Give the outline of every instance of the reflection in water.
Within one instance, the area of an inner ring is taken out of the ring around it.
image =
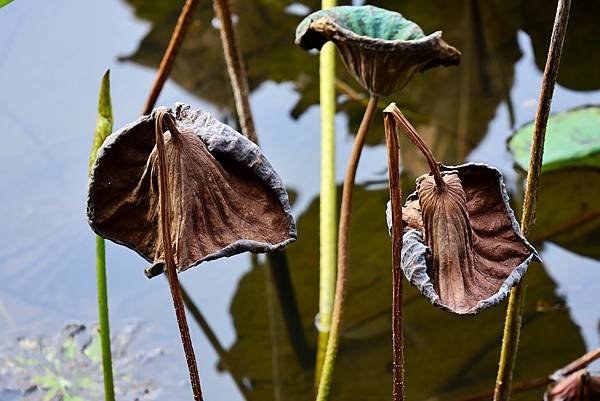
[[[460,68],[436,69],[423,76],[417,76],[396,100],[441,160],[447,163],[460,163],[484,136],[499,104],[505,102],[512,108],[509,97],[509,90],[512,85],[514,64],[521,56],[516,38],[517,28],[505,22],[509,18],[493,1],[462,1],[450,8],[445,0],[430,0],[426,2],[392,1],[381,0],[371,4],[401,10],[408,17],[418,22],[427,33],[443,28],[445,40],[461,49],[463,54]],[[292,82],[300,97],[297,103],[289,112],[297,118],[309,107],[318,103],[318,68],[317,57],[301,51],[292,43],[294,30],[301,17],[285,12],[292,1],[273,2],[264,0],[233,1],[232,7],[241,17],[237,26],[240,45],[247,64],[251,90],[267,80]],[[222,88],[229,88],[218,32],[212,25],[213,12],[208,3],[200,7],[196,22],[189,33],[171,77],[189,91],[231,113],[234,109],[232,95]],[[177,15],[177,5],[167,1],[143,2],[132,2],[139,16],[152,22],[152,28],[135,53],[122,59],[157,68],[169,37],[170,29]],[[347,101],[342,95],[340,109],[349,116],[350,132],[356,132],[362,115],[363,105],[355,101]],[[383,142],[382,122],[376,119],[366,144],[374,145]],[[410,172],[423,171],[425,166],[421,160],[409,153],[403,161]],[[343,83],[356,85],[341,64],[336,72]],[[267,27],[268,35],[256,35]],[[381,100],[382,106],[388,103],[391,98]],[[316,4],[306,4],[313,9]]]
[[[581,91],[596,90],[600,89],[600,42],[592,39],[597,33],[597,18],[600,7],[600,0],[574,1],[570,10],[568,30],[563,49],[558,80],[558,84],[569,89]],[[543,70],[545,64],[552,24],[555,10],[544,0],[513,0],[509,1],[495,1],[501,4],[506,14],[512,17],[505,22],[526,32],[531,38],[535,57],[535,62],[539,69]]]
[[[596,168],[573,168],[543,173],[541,180],[540,200],[536,214],[536,225],[531,233],[535,241],[549,240],[573,252],[600,260],[600,248],[597,243],[600,236],[600,192],[600,170]]]
[[[367,3],[399,11],[411,19],[418,22],[427,33],[442,29],[447,42],[459,48],[463,53],[460,68],[436,69],[414,79],[399,98],[389,97],[380,102],[382,107],[395,99],[441,161],[451,164],[459,164],[484,136],[499,104],[505,103],[514,123],[513,108],[509,91],[513,84],[514,65],[522,55],[517,42],[517,30],[524,29],[531,35],[537,60],[545,53],[554,11],[552,7],[534,6],[526,1],[505,2],[472,0],[454,1],[451,8],[446,0],[431,0],[416,2],[405,0],[380,0]],[[318,101],[318,65],[316,55],[306,54],[293,45],[293,32],[301,17],[291,13],[293,1],[232,1],[232,8],[241,17],[237,25],[240,46],[247,64],[251,90],[268,80],[278,82],[292,82],[300,97],[289,113],[296,118]],[[229,87],[217,30],[212,26],[213,12],[208,3],[200,7],[196,22],[183,47],[171,78],[183,87],[224,110],[234,111],[232,94],[222,89]],[[152,28],[134,53],[122,59],[157,68],[169,37],[170,29],[177,15],[177,4],[163,0],[156,2],[130,0],[139,16],[152,22]],[[595,24],[585,23],[594,10],[600,11],[600,1],[591,1],[584,4],[574,4],[560,77],[568,80],[566,86],[581,90],[597,89],[600,82],[595,82],[596,68],[583,82],[574,80],[585,75],[570,72],[581,68],[579,53],[584,49],[596,57],[600,52],[589,49],[590,41],[580,40]],[[360,103],[341,95],[339,109],[348,115],[350,132],[357,132],[364,106]],[[376,119],[366,144],[373,145],[383,142],[383,122]],[[407,152],[404,161],[405,167],[412,173],[424,170],[424,161]],[[337,74],[343,84],[356,85],[339,62]],[[300,2],[312,9],[318,6],[318,1]],[[256,35],[267,27],[268,34]],[[401,146],[409,144],[402,138]]]

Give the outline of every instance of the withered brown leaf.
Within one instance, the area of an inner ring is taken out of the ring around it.
[[[430,168],[430,173],[417,178],[417,191],[408,197],[402,211],[404,230],[401,254],[401,266],[407,279],[414,285],[435,305],[459,314],[473,313],[496,304],[506,297],[509,291],[521,278],[531,261],[539,259],[536,251],[521,234],[506,192],[501,173],[493,167],[483,164],[470,163],[453,167],[446,167],[438,163],[425,143],[394,103],[386,108],[396,123],[391,126],[396,132],[399,126],[424,155]],[[388,202],[388,224],[392,223],[390,206]]]
[[[562,378],[552,385],[543,398],[547,401],[600,401],[600,376],[592,375],[585,369],[581,369],[567,376]]]
[[[228,126],[217,121],[204,112],[179,104],[174,126],[164,134],[170,199],[171,239],[176,267],[180,272],[202,262],[247,251],[261,252],[279,250],[296,239],[296,231],[286,192],[280,179],[257,146]],[[164,261],[162,241],[159,225],[158,161],[154,138],[154,123],[156,111],[111,135],[99,153],[90,182],[88,198],[88,218],[91,226],[99,235],[133,249],[150,262]]]
[[[406,229],[404,239],[402,268],[410,282],[416,286],[436,305],[457,313],[476,313],[481,309],[497,304],[507,295],[510,288],[518,282],[532,260],[540,260],[536,251],[520,233],[514,214],[509,204],[501,173],[493,167],[482,164],[471,163],[463,165],[446,167],[441,165],[444,181],[447,185],[444,190],[439,190],[436,186],[432,175],[427,174],[418,179],[417,191],[408,197],[403,212]],[[419,241],[427,247],[414,247],[412,241]],[[422,221],[416,218],[420,213]]]

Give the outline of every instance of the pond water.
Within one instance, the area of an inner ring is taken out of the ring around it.
[[[95,121],[98,87],[103,71],[110,67],[115,128],[138,117],[179,12],[179,2],[150,0],[56,1],[17,0],[0,11],[0,122],[4,143],[0,150],[0,182],[2,226],[0,237],[0,339],[4,347],[23,337],[53,337],[69,322],[93,323],[97,319],[93,236],[84,218],[88,158]],[[253,109],[261,146],[294,195],[293,211],[298,222],[299,240],[286,251],[289,277],[296,304],[288,292],[280,296],[286,282],[282,267],[270,269],[262,255],[253,261],[248,255],[206,263],[179,276],[201,313],[203,321],[189,318],[206,400],[311,400],[316,331],[313,325],[318,303],[318,226],[319,152],[318,57],[293,46],[294,28],[304,14],[319,5],[314,1],[232,0],[238,16],[237,30],[250,75]],[[463,51],[461,66],[431,71],[417,77],[395,99],[443,162],[451,164],[468,160],[492,163],[504,172],[517,211],[521,206],[523,175],[514,169],[505,142],[511,131],[533,119],[554,8],[545,1],[504,1],[384,0],[370,3],[401,11],[429,32],[442,29],[446,40]],[[561,227],[536,227],[543,264],[532,265],[526,277],[527,297],[516,381],[545,375],[599,345],[600,293],[593,285],[600,282],[599,173],[595,171],[569,175],[542,191],[538,221],[561,221]],[[390,272],[390,243],[385,225],[387,165],[381,118],[374,122],[359,169],[355,196],[347,311],[333,394],[335,400],[386,400],[391,393]],[[454,400],[489,388],[494,382],[506,302],[475,317],[458,317],[435,309],[406,284],[405,304],[407,391],[410,400]],[[130,352],[161,350],[157,368],[143,371],[143,379],[155,384],[146,399],[192,399],[167,282],[159,278],[147,280],[142,272],[147,263],[127,249],[108,243],[107,254],[110,315],[113,332],[119,333],[134,322],[142,325]],[[165,106],[184,101],[233,124],[233,104],[210,2],[201,2],[195,21],[158,103]],[[600,1],[574,2],[560,76],[553,102],[554,112],[600,101],[599,48],[593,38]],[[337,174],[339,185],[364,104],[341,95],[337,119]],[[405,194],[427,167],[416,152],[403,152]],[[579,223],[559,218],[573,204],[592,219]],[[339,78],[361,91],[339,64]],[[0,400],[19,399],[15,391],[3,391]],[[540,400],[539,390],[514,399]],[[543,208],[559,196],[565,204]]]

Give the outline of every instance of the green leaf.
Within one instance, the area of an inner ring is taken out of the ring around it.
[[[1,8],[8,4],[12,2],[14,0],[0,0],[0,8]]]
[[[100,335],[95,335],[90,344],[85,348],[84,353],[93,363],[100,363],[102,359],[101,339]]]
[[[546,172],[568,167],[591,167],[600,168],[600,106],[586,106],[551,115],[548,121],[545,143],[542,171]],[[533,128],[533,121],[518,130],[509,139],[508,146],[518,167],[526,171],[528,167]]]
[[[90,171],[96,158],[97,150],[100,148],[104,141],[112,131],[113,127],[113,120],[110,91],[110,70],[107,70],[103,76],[100,89],[98,105],[98,115],[93,140],[92,148],[90,156],[89,167]]]

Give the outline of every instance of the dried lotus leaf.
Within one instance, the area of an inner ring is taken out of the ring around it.
[[[377,95],[387,95],[405,87],[416,72],[439,66],[459,65],[460,59],[460,51],[444,42],[439,31],[426,36],[417,24],[403,17],[400,13],[369,5],[363,6],[339,6],[317,11],[307,16],[297,27],[295,42],[304,49],[320,49],[328,41],[334,42],[345,65],[359,83],[370,92]]]
[[[512,211],[501,174],[498,170],[488,165],[471,163],[452,167],[442,167],[447,193],[437,194],[433,177],[428,175],[419,179],[417,191],[408,197],[403,210],[403,216],[406,226],[403,241],[402,268],[408,280],[414,285],[435,305],[459,314],[473,314],[498,303],[506,297],[513,286],[519,281],[531,262],[539,259],[537,252],[520,233],[519,226]],[[417,216],[420,211],[423,224],[419,224]]]
[[[256,145],[229,127],[215,120],[206,113],[190,110],[189,106],[178,106],[174,130],[164,132],[170,204],[171,238],[177,270],[182,271],[201,262],[246,251],[261,252],[279,250],[295,239],[296,233],[286,192],[280,179]],[[158,262],[164,259],[159,223],[158,161],[154,138],[153,113],[111,135],[99,153],[90,182],[88,205],[88,218],[93,229],[100,235],[133,249],[150,262]]]

